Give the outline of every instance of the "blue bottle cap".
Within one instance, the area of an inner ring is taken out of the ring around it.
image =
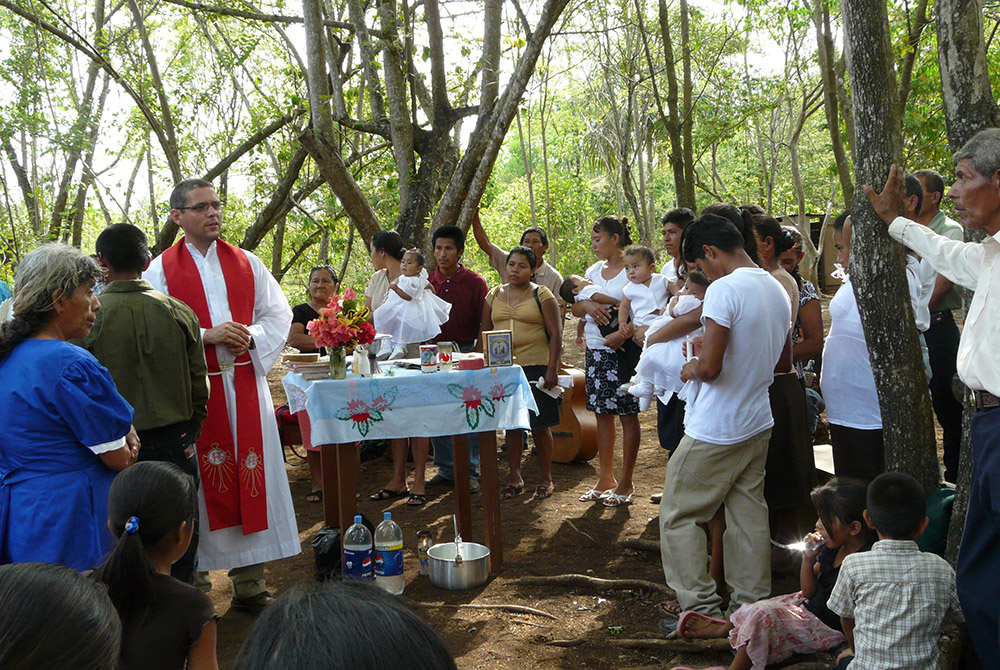
[[[391,512],[386,511],[385,513],[384,511],[383,518],[386,520],[391,519]]]
[[[354,518],[354,523],[362,523],[362,516],[360,515],[356,515]]]

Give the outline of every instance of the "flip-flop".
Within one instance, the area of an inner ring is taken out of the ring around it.
[[[315,490],[309,492],[305,497],[305,502],[310,503],[317,503],[322,502],[323,498],[323,490]]]
[[[554,483],[549,485],[537,485],[531,499],[532,500],[543,500],[551,497],[555,489]]]
[[[370,495],[368,499],[375,501],[383,501],[397,498],[408,495],[410,493],[409,489],[401,491],[394,491],[384,488]]]
[[[423,506],[426,502],[426,494],[411,493],[406,503],[409,506]]]
[[[609,489],[604,491],[600,491],[596,489],[590,489],[579,498],[579,502],[597,502],[606,498],[613,492],[613,489]]]
[[[625,495],[617,494],[612,492],[604,499],[603,504],[605,507],[614,508],[630,504],[633,493]]]
[[[676,600],[667,600],[662,604],[662,608],[668,613],[676,617],[678,617],[684,610]]]
[[[501,500],[509,499],[517,496],[521,494],[523,490],[523,485],[519,486],[508,484],[500,489],[499,495]]]
[[[682,613],[678,619],[677,632],[677,636],[683,638],[688,638],[685,634],[687,625],[693,621],[698,621],[708,623],[726,625],[727,621],[715,618],[690,610]]]

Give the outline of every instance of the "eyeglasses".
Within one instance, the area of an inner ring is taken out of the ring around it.
[[[183,210],[192,210],[199,213],[205,212],[210,207],[216,211],[221,212],[223,209],[223,203],[218,201],[213,202],[202,202],[192,206],[178,207],[174,209]]]

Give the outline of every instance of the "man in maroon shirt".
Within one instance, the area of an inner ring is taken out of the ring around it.
[[[483,277],[460,264],[465,246],[465,235],[458,226],[446,225],[435,230],[432,237],[433,250],[437,266],[428,278],[437,296],[452,304],[449,320],[441,326],[441,333],[434,341],[454,341],[464,353],[472,350],[479,335],[483,306],[488,289],[487,283]],[[453,484],[454,477],[452,447],[450,435],[432,438],[434,449],[434,463],[439,467],[437,472],[427,483],[427,487],[442,484]],[[471,434],[469,438],[471,485],[472,493],[479,490],[478,476],[479,454],[478,434]]]

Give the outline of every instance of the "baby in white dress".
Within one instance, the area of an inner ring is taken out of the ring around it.
[[[619,332],[626,339],[645,332],[648,327],[662,312],[670,297],[667,279],[661,274],[656,272],[654,254],[650,248],[638,245],[627,248],[624,255],[624,265],[629,281],[623,289],[623,298],[620,303],[618,312]]]
[[[652,396],[658,396],[665,402],[669,400],[670,395],[681,391],[684,385],[680,378],[680,371],[685,361],[683,346],[685,338],[692,338],[703,334],[702,327],[686,336],[649,345],[648,341],[650,337],[672,320],[699,307],[702,303],[709,282],[706,276],[698,270],[690,270],[688,274],[684,287],[670,302],[664,314],[654,319],[648,327],[642,355],[628,389],[629,393],[640,398],[640,408],[644,410],[649,408]]]
[[[441,325],[448,321],[451,304],[435,295],[424,266],[424,256],[418,249],[412,249],[405,252],[400,264],[401,276],[389,285],[390,293],[385,302],[374,311],[373,320],[376,332],[390,335],[393,348],[390,359],[404,357],[407,344],[425,342],[441,333]]]

